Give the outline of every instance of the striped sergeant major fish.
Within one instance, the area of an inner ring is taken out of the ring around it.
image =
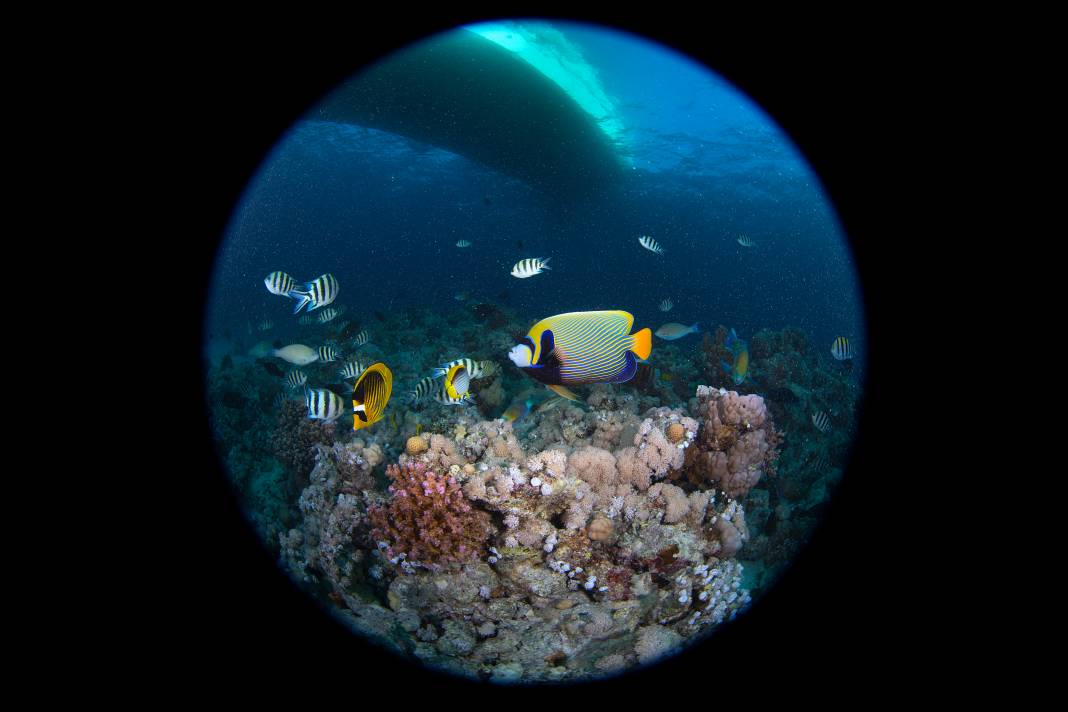
[[[639,360],[647,360],[652,351],[652,331],[647,327],[631,335],[633,316],[625,311],[609,310],[566,313],[546,318],[534,325],[521,342],[510,350],[508,357],[514,364],[561,396],[573,400],[579,400],[566,386],[594,383],[621,383],[631,380],[637,372]]]
[[[307,382],[307,377],[303,372],[298,369],[294,369],[289,371],[286,377],[286,382],[289,388],[298,388],[304,386]]]
[[[465,248],[470,247],[472,243],[470,241],[463,239],[456,242],[456,247],[461,248]]]
[[[269,319],[263,319],[258,325],[259,331],[266,331],[272,329],[274,325],[273,321]]]
[[[274,271],[265,277],[264,282],[267,289],[273,294],[284,296],[289,296],[289,293],[295,289],[295,281],[291,276],[284,272],[280,271]]]
[[[639,243],[645,248],[657,254],[663,254],[664,250],[654,239],[647,235],[643,235],[638,238]]]
[[[662,301],[659,306],[659,310],[663,312],[667,312],[671,310],[674,305],[671,299],[669,298]]]
[[[412,401],[418,401],[432,392],[435,387],[434,379],[428,376],[421,379],[417,384],[415,389],[409,392],[409,395]]]
[[[551,258],[529,258],[518,261],[512,268],[511,275],[518,278],[525,279],[540,274],[545,270],[551,269],[547,264]]]
[[[339,310],[333,307],[329,307],[320,312],[317,321],[320,323],[326,323],[332,320],[341,314]]]
[[[392,371],[383,363],[377,362],[370,365],[361,375],[354,385],[352,397],[353,411],[353,430],[371,426],[382,419],[385,408],[390,398],[392,390]]]
[[[333,346],[325,345],[318,348],[317,352],[319,360],[325,362],[331,362],[337,360],[340,356],[340,354]]]
[[[436,379],[446,375],[454,366],[461,365],[465,368],[471,379],[481,378],[484,374],[487,361],[478,361],[468,358],[461,358],[449,362],[434,369],[433,376]]]
[[[740,235],[737,239],[738,244],[744,247],[748,248],[752,247],[756,244],[752,238],[747,235]]]
[[[434,400],[444,405],[474,404],[475,396],[468,391],[461,394],[453,390],[450,393],[450,386],[447,381],[443,381],[440,386],[435,391],[433,396]]]
[[[315,322],[315,317],[310,314],[305,314],[298,319],[298,323],[302,325],[307,325],[311,324]]]
[[[297,300],[297,304],[293,311],[294,315],[307,305],[309,312],[332,303],[336,299],[339,289],[338,282],[332,274],[328,273],[304,284],[302,289],[293,289],[287,295]]]
[[[305,388],[305,401],[308,408],[308,417],[317,420],[322,420],[328,423],[332,423],[345,412],[344,402],[339,396],[329,389],[313,389]]]
[[[354,337],[353,342],[353,347],[358,348],[365,344],[369,342],[369,332],[365,329],[360,332]]]
[[[812,420],[813,424],[821,433],[825,433],[830,427],[830,420],[827,414],[823,410],[815,412],[812,416]]]
[[[853,359],[855,354],[854,348],[847,338],[840,336],[834,340],[831,349],[831,354],[835,359],[840,361]]]
[[[355,379],[359,377],[366,368],[356,360],[353,360],[346,363],[340,371],[340,375],[345,379]]]

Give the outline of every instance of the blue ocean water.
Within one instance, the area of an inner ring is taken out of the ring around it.
[[[863,354],[863,318],[856,274],[846,241],[817,179],[786,135],[755,104],[721,78],[681,55],[636,38],[580,25],[566,25],[565,36],[595,70],[622,123],[628,178],[608,200],[571,204],[546,199],[529,186],[448,151],[377,129],[310,119],[299,122],[265,161],[236,212],[218,260],[213,329],[237,331],[265,317],[286,321],[292,305],[262,290],[263,275],[280,268],[303,280],[332,270],[342,284],[342,300],[385,311],[418,304],[447,312],[458,306],[455,294],[469,291],[471,301],[498,300],[533,318],[564,311],[621,307],[633,313],[638,324],[656,326],[665,321],[729,325],[745,336],[763,328],[799,327],[818,345],[845,334]],[[526,281],[510,277],[511,265],[525,257],[551,257],[551,271]],[[661,257],[642,249],[636,239],[648,233],[666,249]],[[669,320],[655,308],[666,297],[676,303]],[[735,241],[744,233],[757,244],[747,249]],[[454,246],[461,238],[474,244],[464,251]]]
[[[541,121],[558,122],[552,137],[575,142],[587,127],[553,92],[517,89],[474,107],[449,106],[450,92],[477,90],[484,66],[445,72],[457,83],[410,96],[414,106],[454,108],[456,117],[385,108],[401,132],[375,120],[339,119],[332,105],[367,102],[367,86],[404,73],[359,75],[310,111],[279,142],[250,181],[219,249],[205,323],[208,410],[220,453],[246,515],[280,565],[327,609],[344,605],[357,616],[395,603],[389,577],[420,575],[383,556],[367,513],[389,501],[385,469],[412,455],[411,441],[430,435],[463,449],[448,471],[466,484],[480,472],[517,473],[540,454],[596,450],[613,462],[636,457],[643,420],[661,435],[693,417],[702,423],[668,448],[697,445],[703,454],[654,478],[688,496],[710,496],[709,517],[663,527],[665,507],[645,482],[630,515],[601,491],[597,514],[613,520],[618,542],[591,544],[584,524],[569,526],[539,504],[540,490],[516,488],[513,502],[492,501],[475,487],[464,494],[495,522],[493,545],[555,567],[546,539],[507,544],[514,533],[505,513],[525,512],[525,523],[583,539],[588,570],[621,581],[648,574],[666,597],[695,609],[665,614],[681,637],[698,635],[696,602],[674,589],[683,563],[709,579],[691,593],[713,598],[710,565],[734,582],[712,629],[767,590],[809,538],[844,468],[855,432],[866,348],[863,304],[850,249],[817,176],[771,117],[709,69],[640,38],[581,25],[562,24],[528,29],[551,50],[549,58],[592,79],[608,115],[584,121],[605,128],[617,171],[597,172],[598,151],[572,144],[574,163],[540,154],[538,138],[517,131],[516,108],[494,104],[536,94],[529,108]],[[675,322],[700,325],[700,333],[671,342],[657,338],[643,375],[627,383],[577,387],[580,401],[563,403],[509,362],[507,349],[537,320],[564,312],[619,309],[634,314],[634,330]],[[393,370],[393,396],[379,425],[353,432],[352,386],[337,373],[348,359],[385,362]],[[301,281],[331,272],[341,287],[334,304],[345,312],[328,323],[299,323],[292,300],[266,291],[264,277],[279,269]],[[287,387],[286,376],[296,368],[271,352],[291,343],[337,347],[339,361],[302,366],[309,387],[333,390],[346,412],[335,424],[311,419],[301,389]],[[452,406],[406,396],[435,366],[461,356],[493,364],[494,374],[471,381],[475,405]],[[762,430],[746,420],[713,424],[706,398],[729,397],[759,395],[768,415]],[[568,673],[576,679],[649,661],[633,627],[612,634],[629,645],[625,658],[604,666],[577,653]],[[729,493],[708,480],[714,458],[729,453],[755,481]],[[751,345],[749,378],[737,382],[730,376],[729,329]],[[516,661],[502,659],[493,672],[474,654],[460,672],[484,677],[509,676]],[[511,276],[513,264],[532,257],[549,258],[549,270],[525,280]],[[630,600],[626,586],[605,594],[591,582],[582,606]],[[554,651],[523,678],[554,681],[562,668]],[[440,621],[467,616],[462,608],[429,614],[425,637],[448,633]],[[732,449],[747,437],[769,446],[748,464]],[[831,343],[846,336],[857,356],[844,362],[831,358]],[[702,545],[685,552],[669,538],[679,531]],[[668,620],[647,612],[642,628],[650,635]],[[523,604],[544,605],[548,597],[515,592],[508,593]],[[389,638],[400,628],[391,623],[361,634]],[[426,46],[415,65],[442,70]],[[665,249],[657,255],[638,244],[648,234]],[[523,76],[515,67],[499,68],[495,79]],[[713,523],[717,516],[739,523],[738,531]],[[334,543],[329,557],[314,548],[323,539]],[[699,385],[713,386],[716,395],[695,398]],[[506,171],[493,160],[495,150],[507,152]],[[448,457],[423,463],[445,469]],[[501,418],[526,401],[519,417]],[[631,516],[644,507],[651,520]],[[642,551],[645,536],[658,546]],[[369,344],[352,338],[366,330]]]

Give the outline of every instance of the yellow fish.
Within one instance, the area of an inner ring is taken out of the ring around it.
[[[390,370],[384,363],[376,362],[364,370],[354,385],[352,401],[354,418],[353,429],[358,430],[372,425],[382,419],[384,410],[390,398],[392,387],[392,374]]]

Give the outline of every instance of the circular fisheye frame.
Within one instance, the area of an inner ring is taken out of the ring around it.
[[[397,51],[339,86],[297,122],[268,156],[236,207],[217,257],[205,326],[206,395],[218,452],[251,526],[296,585],[354,633],[426,668],[495,683],[570,682],[621,675],[681,651],[750,612],[805,547],[840,479],[854,436],[865,367],[865,331],[857,274],[835,214],[811,169],[781,129],[747,97],[710,70],[660,45],[596,25],[510,20],[460,27]]]

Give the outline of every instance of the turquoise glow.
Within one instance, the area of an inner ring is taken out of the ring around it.
[[[583,58],[581,51],[559,31],[549,25],[541,23],[492,22],[470,25],[463,28],[489,40],[508,50],[553,81],[593,118],[604,133],[616,144],[621,144],[624,127],[614,101],[605,91],[595,69]]]

